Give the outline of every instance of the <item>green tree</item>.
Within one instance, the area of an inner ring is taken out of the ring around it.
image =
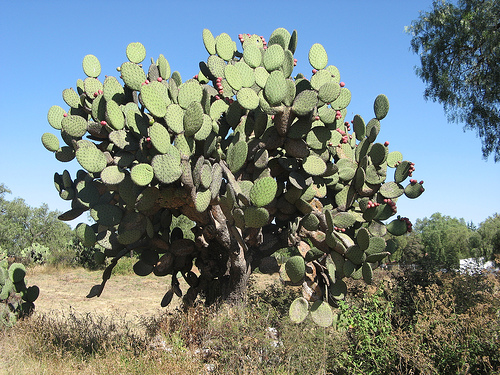
[[[421,12],[420,17],[406,29],[412,35],[411,48],[420,57],[421,67],[416,68],[416,73],[427,85],[424,96],[442,104],[449,120],[465,124],[464,129],[476,130],[482,142],[482,151],[485,158],[493,153],[495,162],[500,161],[500,88],[498,84],[500,80],[500,66],[498,62],[500,58],[500,2],[496,0],[460,0],[457,5],[443,1],[434,1],[432,10],[428,12]]]
[[[474,232],[468,227],[464,219],[459,219],[444,215],[440,213],[435,213],[429,218],[417,219],[414,227],[420,239],[426,257],[429,260],[431,268],[438,269],[444,268],[449,270],[458,268],[460,259],[467,258],[472,256],[470,242]]]
[[[390,256],[391,260],[396,260],[403,264],[414,264],[419,262],[425,255],[423,246],[421,242],[420,236],[414,230],[406,235],[402,236],[392,237],[396,244],[396,252]]]
[[[497,213],[492,216],[487,218],[484,222],[481,223],[478,229],[478,233],[481,235],[482,243],[482,255],[489,259],[493,259],[500,256],[500,217]]]
[[[15,198],[9,201],[5,199],[5,194],[10,194],[11,192],[4,184],[0,184],[0,248],[4,249],[8,255],[19,255],[22,250],[35,244],[46,246],[51,250],[56,250],[66,246],[66,245],[74,236],[70,226],[58,219],[59,212],[55,211],[50,211],[46,203],[36,208],[31,207],[21,198]]]

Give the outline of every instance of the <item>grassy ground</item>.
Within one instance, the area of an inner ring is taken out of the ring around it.
[[[42,267],[29,269],[26,283],[39,285],[41,292],[34,315],[9,329],[0,329],[0,374],[142,374],[308,374],[500,374],[500,275],[474,276],[443,274],[433,276],[422,283],[421,275],[414,274],[392,275],[377,269],[374,285],[368,286],[361,282],[349,281],[349,300],[339,308],[340,317],[336,327],[323,328],[315,326],[309,319],[298,325],[291,323],[287,315],[288,307],[297,294],[297,290],[283,289],[276,281],[278,276],[252,275],[248,306],[230,307],[224,306],[217,310],[199,305],[184,313],[177,309],[180,300],[176,299],[164,311],[158,306],[169,284],[169,278],[145,277],[141,278],[130,274],[130,263],[120,263],[119,272],[109,280],[101,297],[89,299],[85,298],[91,287],[101,282],[101,272],[81,269],[61,269]]]

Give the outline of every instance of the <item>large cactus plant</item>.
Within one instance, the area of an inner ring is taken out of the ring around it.
[[[79,224],[75,231],[85,245],[98,247],[111,260],[103,275],[103,283],[93,288],[91,295],[99,295],[118,260],[132,250],[141,254],[133,269],[139,275],[171,276],[171,284],[161,304],[167,305],[175,293],[189,303],[201,294],[210,302],[219,297],[234,302],[243,299],[249,274],[261,264],[269,264],[269,256],[280,248],[293,247],[298,251],[281,269],[284,282],[303,286],[304,297],[294,302],[290,311],[293,321],[301,321],[309,314],[323,326],[331,321],[331,306],[346,295],[345,277],[350,277],[372,282],[372,271],[391,251],[393,244],[385,239],[387,233],[402,235],[411,229],[410,221],[396,216],[396,203],[399,197],[417,198],[424,190],[422,184],[413,180],[403,186],[414,170],[413,163],[404,160],[401,152],[390,152],[388,143],[376,143],[381,121],[389,111],[389,100],[381,94],[374,101],[374,117],[367,122],[357,114],[350,122],[345,119],[352,92],[341,82],[339,70],[328,62],[327,53],[321,44],[314,44],[309,50],[309,61],[313,69],[310,79],[301,74],[293,75],[297,34],[281,28],[274,31],[267,42],[261,35],[239,34],[240,47],[225,33],[214,37],[209,30],[202,30],[203,42],[209,55],[194,77],[183,82],[178,71],[172,71],[164,55],[152,60],[146,72],[142,64],[147,52],[141,43],[130,43],[126,50],[127,61],[117,68],[119,77],[109,76],[100,82],[100,62],[93,54],[83,57],[83,70],[87,77],[62,93],[69,110],[56,105],[48,111],[48,121],[61,135],[46,133],[42,136],[43,145],[64,163],[76,158],[82,168],[72,180],[68,170],[54,176],[55,185],[61,197],[71,202],[71,209],[60,216],[60,220],[73,220],[88,210],[96,225]],[[171,228],[172,218],[181,214],[193,221],[194,241],[177,228]],[[178,275],[185,278],[190,287],[183,291],[179,288]]]

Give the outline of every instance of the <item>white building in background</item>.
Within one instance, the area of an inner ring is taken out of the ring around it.
[[[468,273],[470,274],[480,272],[484,270],[493,271],[499,271],[499,268],[495,268],[495,263],[492,261],[487,261],[483,258],[469,258],[465,259],[460,259],[460,273]]]

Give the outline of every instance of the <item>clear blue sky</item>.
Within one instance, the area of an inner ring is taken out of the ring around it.
[[[0,140],[0,179],[13,193],[6,198],[21,197],[34,208],[46,202],[52,210],[67,211],[70,203],[60,199],[53,185],[53,174],[68,169],[73,175],[80,168],[77,162],[60,163],[42,146],[40,138],[43,133],[53,131],[46,119],[48,109],[54,104],[66,108],[61,95],[63,89],[75,86],[77,78],[85,78],[81,65],[83,57],[92,53],[100,59],[103,75],[117,75],[115,68],[126,60],[125,49],[130,42],[142,42],[147,50],[147,59],[164,54],[173,69],[180,72],[184,80],[198,73],[198,62],[207,59],[202,40],[202,29],[209,28],[215,36],[226,31],[235,41],[239,33],[256,33],[268,39],[274,29],[281,27],[298,31],[297,66],[293,74],[301,72],[310,77],[312,71],[306,56],[312,44],[321,43],[329,54],[329,62],[340,69],[342,80],[354,95],[348,109],[348,119],[359,113],[367,120],[373,116],[373,99],[382,92],[388,96],[391,106],[388,116],[383,121],[379,141],[390,141],[390,150],[401,150],[405,159],[416,163],[413,178],[425,181],[426,192],[417,200],[401,198],[398,203],[399,213],[414,221],[418,218],[428,217],[435,212],[479,223],[500,210],[500,205],[494,196],[489,200],[478,199],[488,193],[495,193],[500,183],[500,164],[482,159],[480,141],[474,132],[463,132],[461,124],[448,123],[441,105],[423,100],[424,84],[414,75],[414,66],[418,64],[418,57],[409,50],[410,38],[403,28],[419,15],[420,10],[430,10],[432,1],[330,1],[324,2],[278,1],[228,2],[202,1],[0,1]]]

